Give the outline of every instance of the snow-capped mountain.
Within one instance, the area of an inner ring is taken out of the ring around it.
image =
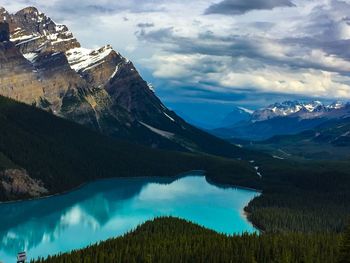
[[[77,122],[109,136],[125,139],[154,147],[180,150],[208,152],[214,154],[223,154],[227,152],[234,152],[232,146],[189,125],[173,112],[166,108],[156,96],[150,85],[144,81],[131,61],[125,58],[109,45],[93,50],[83,48],[73,34],[65,25],[60,25],[33,7],[27,7],[14,14],[10,14],[4,8],[0,8],[0,94],[43,109],[60,116]]]
[[[234,107],[234,108],[221,122],[220,126],[223,127],[231,126],[242,121],[246,121],[250,120],[254,111],[250,110],[246,108],[240,107]]]
[[[214,130],[212,133],[223,138],[235,138],[253,140],[261,140],[269,138],[276,135],[293,134],[301,132],[315,127],[327,121],[335,119],[341,119],[350,117],[350,103],[335,102],[331,104],[325,104],[319,101],[306,102],[292,101],[286,101],[281,103],[276,103],[264,108],[255,111],[251,116],[250,120],[238,123],[232,123],[232,125],[227,125],[226,127]]]
[[[342,115],[341,110],[346,108],[347,104],[340,102],[335,102],[331,104],[327,105],[319,101],[306,102],[292,101],[285,101],[285,102],[273,104],[265,108],[255,111],[252,116],[251,122],[263,121],[278,117],[297,117],[301,119],[308,119],[317,118],[330,115],[333,113]]]

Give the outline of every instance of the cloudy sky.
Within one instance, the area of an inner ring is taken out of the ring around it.
[[[134,62],[145,79],[154,84],[158,94],[166,104],[175,109],[191,116],[204,114],[202,109],[210,109],[214,116],[221,111],[227,111],[234,105],[255,108],[277,101],[288,99],[299,99],[350,100],[350,0],[175,0],[171,1],[159,0],[15,0],[0,0],[0,5],[13,12],[25,6],[34,5],[58,22],[66,24],[73,32],[84,46],[94,48],[108,43]]]

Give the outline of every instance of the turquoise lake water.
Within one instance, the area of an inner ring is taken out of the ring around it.
[[[0,262],[7,263],[15,262],[17,252],[26,251],[29,258],[34,258],[85,247],[96,242],[121,235],[133,229],[140,224],[155,217],[164,216],[173,216],[185,219],[222,233],[231,234],[256,231],[243,215],[243,209],[258,193],[253,191],[234,188],[221,188],[208,183],[205,176],[189,175],[181,178],[141,178],[104,180],[92,183],[67,194],[38,200],[5,204],[0,204]]]

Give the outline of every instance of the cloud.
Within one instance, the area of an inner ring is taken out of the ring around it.
[[[163,50],[171,53],[182,54],[198,54],[217,57],[230,57],[231,59],[248,58],[252,61],[250,67],[263,67],[267,65],[283,66],[287,66],[292,70],[296,68],[301,68],[321,70],[341,73],[345,74],[350,71],[350,61],[334,53],[330,54],[323,50],[320,43],[315,42],[312,48],[308,47],[304,39],[283,39],[279,40],[267,38],[262,38],[251,36],[239,36],[235,35],[219,36],[215,35],[211,32],[204,32],[195,36],[185,37],[176,35],[174,28],[163,28],[158,30],[143,31],[138,34],[139,38],[148,42],[161,45]],[[234,68],[239,71],[243,69],[241,65]],[[198,64],[204,68],[203,73],[207,72],[202,64]]]
[[[269,10],[273,9],[277,7],[293,7],[295,6],[291,1],[287,0],[230,0],[224,0],[220,2],[213,4],[205,10],[205,14],[209,15],[210,14],[236,15],[240,15],[254,10]]]
[[[244,0],[194,0],[185,2],[181,0],[168,1],[162,0],[103,0],[99,1],[91,0],[82,1],[74,0],[0,0],[0,3],[13,12],[27,5],[34,5],[58,22],[67,24],[85,47],[96,47],[108,43],[134,62],[146,80],[155,84],[157,94],[167,101],[212,101],[216,103],[232,101],[238,104],[250,107],[254,104],[282,98],[314,97],[327,99],[338,98],[350,98],[350,2],[337,0]]]
[[[60,14],[62,16],[68,16],[82,14],[86,16],[90,17],[102,14],[112,14],[119,13],[127,11],[132,13],[149,12],[159,11],[163,8],[159,5],[165,1],[161,0],[149,0],[145,1],[131,0],[121,0],[117,1],[109,0],[101,0],[97,1],[93,0],[86,0],[82,1],[78,0],[55,0],[51,1],[41,0],[2,0],[0,4],[2,4],[11,11],[14,12],[24,7],[29,6],[35,6],[45,10],[46,11],[50,11],[50,15]]]
[[[202,90],[209,90],[213,92],[227,94],[231,92],[244,91],[242,92],[254,90],[261,93],[290,94],[302,94],[305,96],[346,98],[350,98],[350,87],[348,78],[338,73],[315,69],[305,68],[294,68],[292,71],[289,66],[276,65],[270,64],[262,64],[260,68],[250,59],[244,58],[232,59],[228,57],[216,57],[198,54],[188,54],[178,55],[165,54],[152,57],[148,64],[154,65],[154,74],[156,78],[172,79],[174,84],[186,82],[190,86],[196,86]],[[204,81],[202,77],[204,73],[206,77]]]

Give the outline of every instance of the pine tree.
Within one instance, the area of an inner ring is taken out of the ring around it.
[[[340,250],[340,258],[339,263],[350,263],[350,225],[347,229],[343,238],[343,242],[341,247]]]

